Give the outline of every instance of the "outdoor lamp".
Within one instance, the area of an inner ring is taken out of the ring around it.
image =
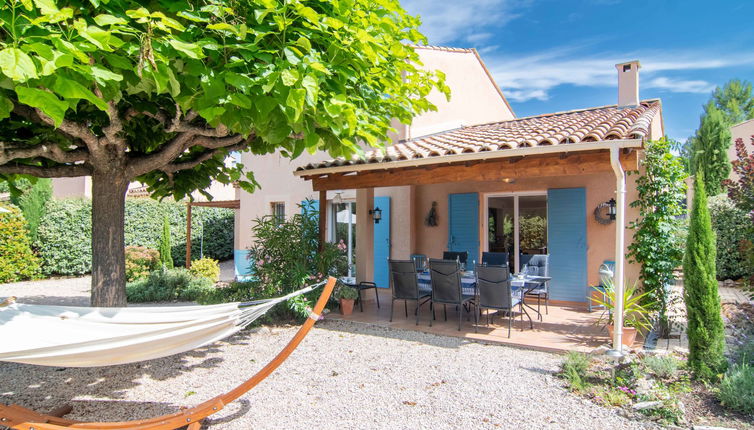
[[[375,224],[379,224],[379,223],[381,219],[381,210],[379,207],[375,207],[375,209],[369,211],[369,214],[372,215]]]
[[[615,220],[616,218],[616,201],[613,197],[607,202],[608,204],[608,215],[611,220]]]

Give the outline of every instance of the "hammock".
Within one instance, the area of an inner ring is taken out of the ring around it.
[[[92,363],[119,364],[166,356],[208,344],[236,332],[263,314],[276,304],[319,287],[321,283],[278,298],[246,303],[211,306],[144,308],[86,308],[22,305],[12,304],[6,309],[0,308],[0,335],[4,340],[0,348],[0,360],[49,365],[65,362],[65,366],[83,367],[101,365]],[[0,425],[21,430],[58,430],[74,428],[101,429],[143,429],[166,430],[188,426],[188,430],[198,430],[201,426],[200,421],[213,414],[251,389],[273,372],[295,349],[308,333],[324,308],[336,283],[335,277],[327,280],[325,287],[309,317],[284,349],[254,376],[227,393],[218,396],[192,408],[175,413],[150,419],[121,422],[99,422],[85,423],[59,418],[71,411],[69,406],[48,414],[41,414],[16,405],[7,406],[0,404]],[[51,329],[58,324],[66,326],[67,330],[54,329],[60,335],[70,339],[63,342],[51,335],[44,335],[48,345],[29,338],[38,337],[40,328]],[[19,321],[34,321],[32,329],[19,325]],[[18,318],[5,319],[2,315],[9,310]],[[109,360],[99,360],[94,356],[107,353]],[[120,351],[129,356],[117,357],[110,351]],[[71,332],[77,328],[88,330],[86,334]],[[22,333],[16,333],[8,329],[9,323]],[[154,346],[154,352],[137,350]],[[21,342],[24,349],[12,345],[17,341]],[[83,365],[75,361],[77,357],[83,361]],[[108,337],[107,330],[114,330]],[[140,333],[145,340],[140,342]],[[75,342],[68,341],[74,336]]]

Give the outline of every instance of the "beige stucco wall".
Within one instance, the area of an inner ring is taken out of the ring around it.
[[[483,210],[486,193],[504,193],[545,192],[551,188],[569,188],[582,187],[586,189],[587,248],[587,264],[588,282],[593,285],[599,282],[598,269],[603,260],[614,260],[615,236],[615,222],[604,226],[594,219],[593,212],[597,205],[615,196],[615,177],[612,171],[608,173],[574,176],[520,179],[512,184],[493,182],[477,182],[425,185],[416,187],[416,248],[414,252],[428,255],[432,258],[440,258],[443,251],[447,250],[448,232],[448,194],[476,192],[480,195],[479,223],[480,227],[480,253],[484,248],[485,239],[484,231],[485,215]],[[436,201],[439,215],[438,226],[430,228],[423,223],[433,201]],[[627,203],[637,198],[634,182],[631,178],[628,185]],[[627,278],[633,280],[638,278],[638,268],[634,265],[627,265]],[[627,222],[636,219],[638,214],[635,209],[627,207]],[[395,253],[394,258],[407,258],[411,253]],[[627,248],[633,231],[626,229]],[[475,260],[480,261],[480,255]]]
[[[752,136],[754,136],[754,119],[737,124],[731,127],[731,145],[728,151],[728,158],[732,161],[737,159],[735,147],[735,143],[737,139],[742,138],[750,155],[754,152],[754,145],[752,142]],[[732,172],[731,171],[730,179],[737,180],[739,176]]]
[[[451,89],[451,97],[449,101],[438,91],[433,91],[428,98],[438,108],[436,112],[428,112],[419,116],[408,126],[405,138],[413,138],[459,127],[513,119],[515,116],[500,94],[495,84],[489,76],[483,64],[473,51],[456,52],[428,49],[417,49],[426,70],[442,70],[446,75],[446,83]]]
[[[79,198],[83,197],[87,198],[91,198],[91,177],[75,177],[73,178],[55,178],[52,180],[53,196],[58,199],[69,198]]]

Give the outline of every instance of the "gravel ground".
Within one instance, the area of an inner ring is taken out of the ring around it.
[[[557,355],[499,346],[468,342],[461,339],[340,321],[320,321],[293,355],[259,386],[208,420],[203,429],[293,429],[328,428],[391,429],[519,428],[523,429],[560,428],[565,429],[646,428],[648,424],[629,421],[615,412],[569,394],[552,374],[562,359]],[[191,406],[233,388],[267,363],[290,339],[297,327],[277,327],[248,330],[225,341],[184,354],[136,364],[87,369],[51,368],[0,362],[0,400],[45,412],[68,402],[75,407],[69,418],[92,421],[135,419],[175,412],[180,406]],[[0,296],[17,295],[23,302],[86,304],[89,278],[0,285]]]
[[[4,298],[10,296],[16,296],[19,302],[34,304],[64,305],[77,306],[89,306],[89,299],[91,284],[91,276],[74,278],[60,278],[36,281],[28,281],[4,284],[0,284],[0,298]]]

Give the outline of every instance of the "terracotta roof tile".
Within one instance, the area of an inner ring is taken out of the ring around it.
[[[639,106],[619,108],[615,105],[534,116],[499,122],[459,128],[398,143],[383,150],[373,150],[366,152],[364,160],[354,157],[349,160],[343,158],[317,163],[311,163],[297,170],[309,170],[337,166],[370,163],[388,163],[393,161],[440,157],[459,154],[487,151],[499,151],[527,147],[551,145],[571,145],[587,142],[627,139],[645,139],[649,134],[652,120],[661,109],[659,100],[642,101]]]

